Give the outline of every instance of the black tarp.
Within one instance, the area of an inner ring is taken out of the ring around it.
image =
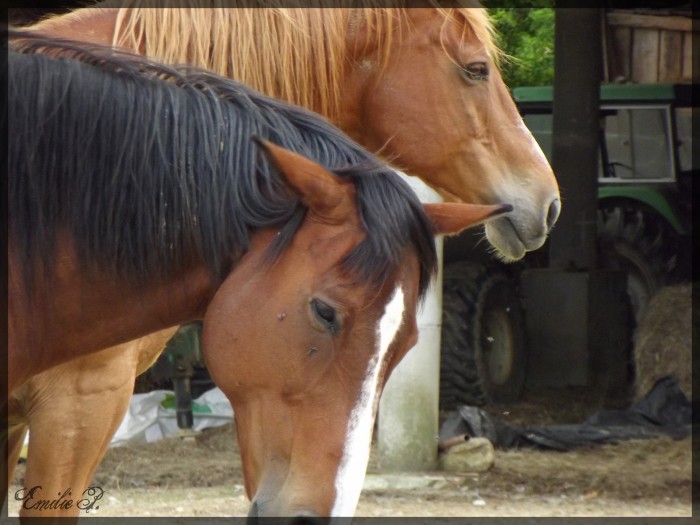
[[[479,407],[464,405],[450,415],[441,427],[440,440],[463,434],[475,437],[486,437],[498,448],[517,448],[524,447],[565,451],[579,447],[618,442],[622,440],[652,438],[664,436],[680,439],[692,435],[692,414],[691,403],[679,387],[676,379],[670,376],[659,380],[644,398],[627,409],[599,410],[581,424],[562,424],[539,427],[509,425],[495,418]]]

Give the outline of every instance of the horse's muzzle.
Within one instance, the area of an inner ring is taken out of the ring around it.
[[[325,525],[330,521],[326,518],[323,518],[314,514],[310,512],[303,512],[298,515],[290,518],[289,518],[286,525]]]

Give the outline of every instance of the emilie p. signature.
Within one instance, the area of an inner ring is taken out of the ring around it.
[[[83,492],[80,499],[73,499],[73,495],[70,488],[62,492],[58,492],[58,498],[54,499],[45,499],[41,494],[42,486],[36,486],[29,489],[25,487],[17,491],[14,496],[16,501],[23,501],[22,508],[29,510],[36,510],[40,511],[45,510],[68,509],[75,507],[88,513],[92,510],[100,509],[95,504],[103,497],[104,493],[103,489],[99,487],[90,487]]]

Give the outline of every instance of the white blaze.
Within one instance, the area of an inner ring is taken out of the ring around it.
[[[348,423],[345,444],[338,472],[335,481],[336,497],[331,516],[348,517],[353,515],[359,500],[370,452],[372,428],[379,400],[378,389],[379,374],[384,358],[402,323],[404,312],[404,293],[398,286],[386,307],[377,329],[379,342],[377,352],[369,362],[359,397],[351,413]]]
[[[532,133],[527,126],[522,118],[518,121],[518,126],[528,135],[533,154],[549,166],[549,162],[546,157],[539,144]]]

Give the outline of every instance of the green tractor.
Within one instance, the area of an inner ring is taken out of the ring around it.
[[[691,279],[692,121],[691,84],[607,84],[600,88],[600,139],[598,179],[598,251],[600,268],[626,270],[628,293],[635,320],[639,321],[650,298],[664,285]],[[547,247],[527,256],[521,264],[504,265],[485,254],[474,255],[474,239],[460,237],[445,244],[441,378],[441,409],[450,410],[461,404],[481,405],[491,402],[515,401],[526,383],[528,357],[525,312],[520,295],[520,274],[525,268],[546,267]],[[526,124],[539,143],[546,156],[550,158],[552,142],[552,87],[524,87],[515,89],[513,94]],[[567,189],[562,188],[562,201],[566,207]]]

